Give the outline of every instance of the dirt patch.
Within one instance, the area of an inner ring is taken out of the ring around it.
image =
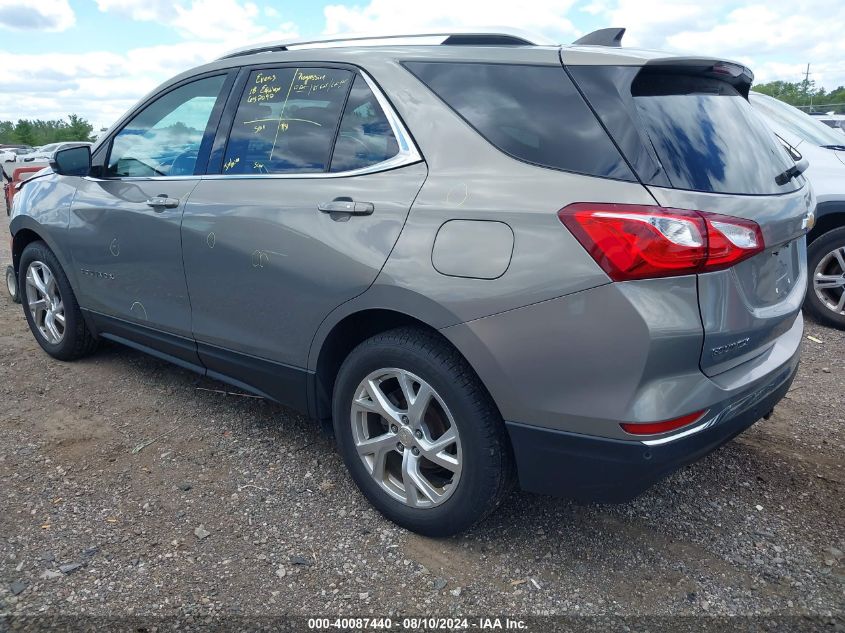
[[[809,323],[806,332],[824,343],[805,340],[803,361],[793,389],[771,418],[699,462],[681,470],[634,501],[619,506],[582,506],[563,500],[518,493],[473,532],[454,539],[430,540],[402,531],[376,514],[353,486],[333,446],[313,422],[270,402],[204,391],[222,386],[131,350],[109,345],[81,363],[60,363],[44,355],[29,333],[20,308],[3,295],[0,305],[0,613],[149,614],[202,618],[217,614],[246,615],[563,613],[570,614],[842,614],[845,507],[842,458],[845,440],[845,334]],[[68,574],[61,566],[79,564]]]

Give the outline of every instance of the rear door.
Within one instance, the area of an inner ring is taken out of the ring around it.
[[[231,363],[260,365],[268,361],[297,369],[305,367],[312,338],[321,321],[337,306],[365,291],[376,277],[398,237],[414,199],[426,176],[426,168],[404,128],[374,84],[354,67],[288,66],[246,68],[229,109],[231,131],[220,145],[219,162],[192,192],[183,216],[182,235],[185,269],[192,309],[192,328],[204,363],[213,372],[232,373]]]
[[[570,68],[638,171],[639,176],[660,206],[696,210],[753,220],[760,226],[766,248],[763,252],[731,268],[698,276],[699,303],[705,336],[700,365],[704,374],[716,375],[767,351],[776,338],[794,326],[807,284],[805,237],[808,214],[815,206],[812,192],[802,177],[781,177],[794,163],[784,147],[753,111],[745,96],[748,87],[740,82],[742,67],[713,63],[701,67],[661,65],[593,72],[592,78],[584,68]],[[595,77],[603,73],[617,78],[616,96]],[[620,121],[623,117],[633,129],[623,133]]]

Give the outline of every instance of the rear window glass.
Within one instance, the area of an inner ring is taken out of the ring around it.
[[[783,185],[778,185],[774,178],[792,165],[792,161],[774,135],[756,115],[747,101],[729,84],[721,80],[670,74],[640,74],[632,85],[632,94],[641,120],[673,187],[708,192],[748,194],[776,194],[794,190],[800,186],[794,179]]]
[[[406,62],[405,66],[494,146],[515,158],[546,167],[617,179],[634,180],[634,176],[606,133],[560,66],[537,66],[505,64],[432,62]]]

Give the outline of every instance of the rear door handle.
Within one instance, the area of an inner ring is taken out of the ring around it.
[[[374,204],[367,202],[357,202],[350,199],[336,199],[330,202],[318,204],[318,208],[321,212],[328,213],[346,213],[352,215],[369,215],[373,213],[374,209]]]
[[[180,203],[179,199],[167,197],[165,194],[161,194],[146,201],[146,204],[151,207],[156,211],[160,212],[169,208],[177,208]]]

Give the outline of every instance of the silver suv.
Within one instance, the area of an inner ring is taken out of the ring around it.
[[[736,63],[619,48],[619,34],[603,32],[562,48],[506,33],[441,34],[415,38],[287,44],[247,49],[178,76],[143,99],[94,146],[58,151],[51,172],[26,183],[15,198],[12,223],[13,255],[27,320],[39,345],[56,359],[71,360],[93,351],[99,339],[116,341],[295,408],[332,427],[340,452],[362,493],[389,519],[425,535],[447,535],[466,529],[493,510],[517,478],[522,489],[601,501],[628,500],[668,473],[716,448],[770,412],[788,389],[797,367],[803,325],[800,309],[807,281],[805,235],[816,202],[796,163],[748,105],[751,72]]]

